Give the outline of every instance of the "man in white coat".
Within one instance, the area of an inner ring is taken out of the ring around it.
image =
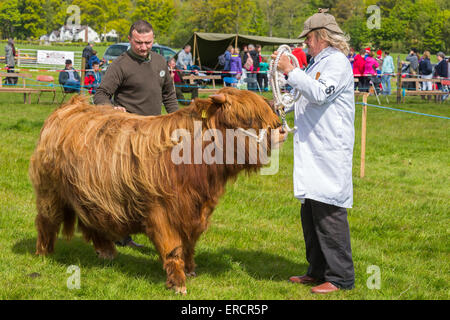
[[[354,84],[351,64],[346,57],[349,49],[347,38],[337,24],[333,16],[323,9],[319,9],[319,13],[315,14],[305,22],[304,29],[299,38],[307,37],[308,53],[313,57],[305,71],[294,67],[286,55],[279,60],[278,69],[288,75],[287,83],[293,88],[300,91],[302,95],[291,111],[295,111],[295,124],[298,129],[294,135],[294,164],[293,177],[295,197],[301,201],[301,218],[306,248],[306,257],[310,267],[304,276],[294,276],[290,278],[291,282],[306,284],[319,284],[310,290],[314,293],[327,293],[342,289],[352,289],[354,285],[354,269],[350,241],[350,235],[346,208],[351,208],[353,201],[352,172],[352,160],[354,141]],[[272,58],[277,57],[275,52]]]

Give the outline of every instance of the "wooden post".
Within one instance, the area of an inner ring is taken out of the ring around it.
[[[400,103],[401,101],[401,85],[402,87],[401,80],[401,69],[400,56],[398,56],[397,59],[397,103]]]
[[[198,64],[201,70],[201,61],[198,47],[198,43],[196,40],[196,45],[198,57]]]
[[[363,102],[362,114],[361,135],[361,156],[360,177],[364,179],[365,173],[365,159],[366,139],[366,130],[367,110],[367,101],[368,93],[365,93],[362,98]]]
[[[194,33],[194,41],[193,48],[194,46],[193,51],[193,59],[195,65],[196,63],[196,39],[197,41],[196,37],[196,33]]]
[[[235,42],[235,46],[233,47],[237,48],[238,46],[238,34],[236,34]]]
[[[85,75],[86,58],[84,57],[82,57],[81,66],[81,71],[80,88],[80,94],[84,94],[83,87]]]

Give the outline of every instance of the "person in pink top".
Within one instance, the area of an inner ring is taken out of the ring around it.
[[[360,90],[366,92],[369,90],[370,86],[370,80],[371,76],[376,76],[377,74],[376,69],[377,69],[379,65],[375,58],[374,57],[374,53],[370,52],[366,58],[365,60],[364,71],[363,76],[364,74],[363,81],[363,86],[364,90]]]
[[[376,75],[376,69],[377,69],[379,65],[375,58],[374,57],[374,53],[372,52],[370,52],[365,61],[364,70],[364,75]]]
[[[359,53],[360,54],[355,55],[353,63],[353,71],[354,77],[358,79],[358,80],[355,84],[355,90],[358,88],[360,92],[362,87],[363,81],[363,77],[362,77],[364,73],[365,59],[364,60],[365,50],[361,49]]]

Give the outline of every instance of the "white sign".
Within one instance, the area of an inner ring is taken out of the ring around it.
[[[72,60],[72,63],[74,63],[74,52],[62,51],[53,51],[41,50],[37,50],[37,63],[40,64],[62,65],[64,65],[66,60],[68,59]]]

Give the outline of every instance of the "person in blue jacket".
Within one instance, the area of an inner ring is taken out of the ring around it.
[[[93,65],[94,63],[98,63],[100,67],[103,65],[104,61],[100,60],[97,56],[97,50],[96,52],[94,49],[93,54],[89,59],[88,63],[89,69],[93,69]]]

